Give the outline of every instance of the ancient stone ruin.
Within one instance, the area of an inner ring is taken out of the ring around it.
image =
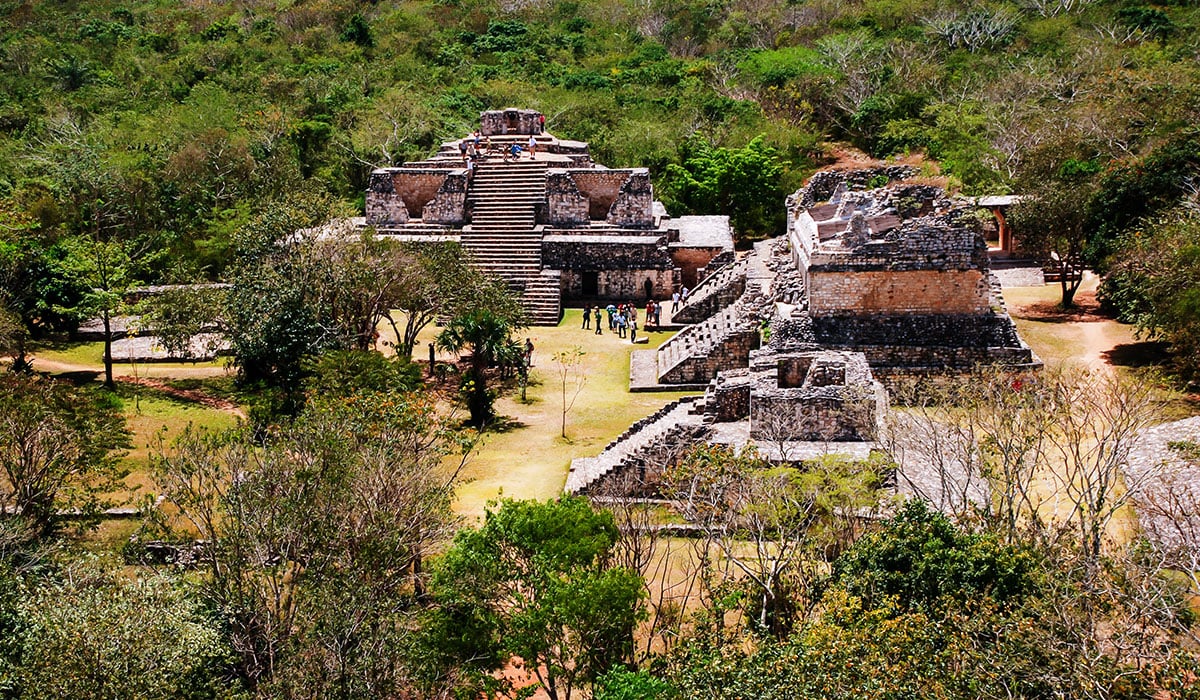
[[[1035,370],[1042,364],[1016,332],[992,273],[974,202],[950,199],[941,188],[908,180],[916,171],[902,165],[851,171],[825,171],[788,199],[787,236],[757,244],[751,252],[713,271],[698,284],[673,320],[691,323],[656,350],[635,351],[631,359],[631,391],[704,389],[706,395],[675,402],[637,424],[596,457],[574,460],[567,483],[568,492],[597,494],[617,490],[654,496],[658,475],[689,448],[704,442],[739,447],[752,443],[763,457],[778,463],[801,463],[833,452],[859,460],[884,447],[885,416],[889,416],[885,386],[898,379],[969,371],[982,364],[1005,366],[1017,371]],[[966,469],[932,468],[930,456],[915,448],[894,450],[891,486],[899,492],[917,494],[940,507],[960,507],[964,499],[987,499],[987,484]]]
[[[587,143],[559,138],[542,129],[542,115],[532,110],[507,109],[483,112],[478,144],[470,137],[443,144],[437,154],[426,160],[372,171],[366,196],[366,217],[359,224],[373,227],[381,235],[408,241],[459,241],[481,269],[504,278],[521,296],[533,323],[554,325],[560,319],[563,300],[644,301],[648,295],[664,299],[682,285],[694,285],[715,257],[732,254],[733,242],[728,217],[671,217],[654,197],[648,169],[609,169],[592,161]],[[512,146],[525,149],[514,157]]]

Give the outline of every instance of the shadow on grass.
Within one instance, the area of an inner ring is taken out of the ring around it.
[[[81,387],[98,381],[103,371],[74,371],[54,373],[46,373],[47,375],[59,380],[69,382],[77,387]]]
[[[529,427],[527,424],[516,418],[508,416],[497,416],[492,422],[488,424],[485,432],[490,433],[498,433],[502,434]]]
[[[1119,344],[1111,349],[1102,353],[1102,357],[1112,365],[1135,368],[1165,365],[1171,357],[1166,344],[1158,341],[1145,341],[1143,342]]]

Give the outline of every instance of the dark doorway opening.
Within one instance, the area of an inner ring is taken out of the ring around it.
[[[595,297],[598,293],[598,272],[594,271],[584,271],[582,274],[582,295],[586,297]]]

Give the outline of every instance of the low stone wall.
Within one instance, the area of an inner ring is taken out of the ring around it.
[[[621,302],[631,301],[640,304],[645,301],[645,281],[650,280],[652,287],[652,295],[657,299],[669,298],[672,291],[678,283],[678,271],[672,268],[663,270],[596,270],[597,293],[593,295],[584,295],[583,284],[583,272],[576,270],[562,270],[561,275],[561,289],[564,298],[571,301],[584,300],[595,300]]]
[[[554,226],[572,227],[589,225],[590,220],[590,206],[588,197],[584,195],[578,187],[575,180],[567,170],[552,170],[547,173],[546,183],[547,207],[546,222]]]
[[[653,212],[653,193],[648,171],[644,169],[632,170],[627,180],[622,185],[615,200],[608,210],[605,221],[614,226],[634,228],[650,228],[654,227]]]
[[[433,198],[426,203],[422,210],[422,218],[425,223],[444,225],[462,225],[465,221],[466,196],[469,185],[469,181],[465,171],[453,171],[445,175]]]

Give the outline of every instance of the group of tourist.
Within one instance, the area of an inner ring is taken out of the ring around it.
[[[602,334],[606,317],[609,331],[614,332],[622,339],[628,337],[631,343],[636,343],[639,326],[638,309],[633,303],[623,303],[618,305],[610,304],[606,306],[586,304],[583,310],[581,329],[592,329],[594,324],[594,332],[597,336]],[[644,321],[645,327],[661,326],[661,317],[663,305],[651,299],[645,307]]]
[[[459,141],[459,151],[469,173],[474,171],[476,164],[482,159],[495,154],[489,136],[481,136],[480,132],[476,130]],[[536,158],[537,146],[536,137],[531,134],[524,149],[520,143],[512,143],[505,148],[500,149],[504,162],[519,160],[523,151],[528,151],[531,160]]]

